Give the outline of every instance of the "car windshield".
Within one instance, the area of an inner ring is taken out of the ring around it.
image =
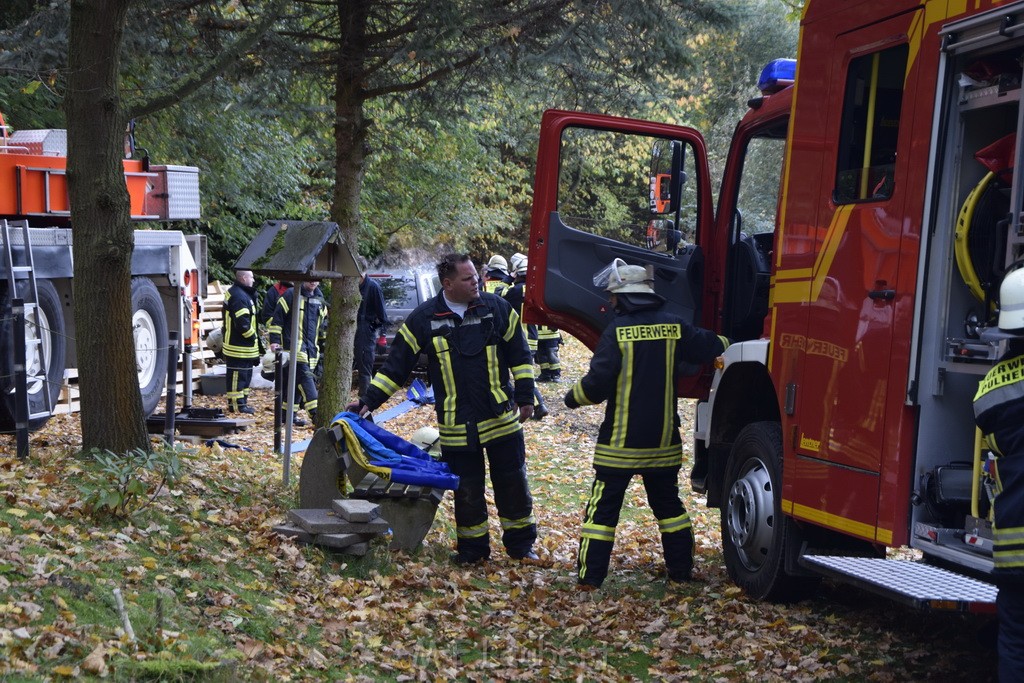
[[[388,308],[415,308],[418,304],[415,279],[411,277],[397,276],[391,276],[376,279],[383,292],[385,304]]]

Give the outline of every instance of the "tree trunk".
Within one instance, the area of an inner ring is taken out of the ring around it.
[[[72,0],[69,31],[69,81],[64,106],[68,124],[68,186],[74,225],[74,313],[79,376],[83,449],[98,448],[118,453],[149,446],[138,384],[132,324],[130,267],[133,248],[133,231],[122,163],[126,120],[119,89],[120,52],[127,10],[132,0]]]
[[[361,224],[360,197],[365,169],[366,149],[366,123],[363,110],[363,94],[360,78],[366,53],[366,23],[370,3],[365,0],[338,2],[338,11],[343,29],[335,82],[335,119],[336,175],[330,218],[339,225],[346,244],[356,253]],[[348,277],[332,283],[327,347],[325,351],[325,369],[319,401],[318,423],[326,423],[348,403],[352,378],[353,348],[357,314],[360,301],[357,278]]]

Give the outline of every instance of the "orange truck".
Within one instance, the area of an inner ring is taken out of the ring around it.
[[[797,59],[769,64],[732,138],[714,206],[705,140],[692,128],[578,112],[548,111],[542,121],[535,187],[524,320],[559,327],[593,346],[610,316],[606,295],[593,286],[592,276],[616,257],[652,268],[657,290],[678,313],[735,341],[715,367],[694,367],[678,393],[697,400],[693,446],[687,448],[693,489],[720,511],[724,560],[732,580],[759,599],[786,599],[807,590],[826,575],[922,608],[993,612],[990,454],[980,446],[971,405],[979,382],[1006,347],[993,333],[1000,277],[1024,255],[1024,174],[1013,173],[1024,155],[1022,88],[1024,56],[1024,3],[980,0],[809,0],[803,12]],[[656,217],[672,218],[689,240],[673,255],[649,250],[643,242],[653,203]],[[632,230],[623,230],[623,207],[629,207]]]
[[[26,363],[29,385],[30,426],[35,429],[45,423],[67,374],[76,367],[75,326],[71,308],[74,295],[72,250],[73,228],[66,181],[67,139],[66,130],[10,130],[0,115],[0,290],[3,307],[0,322],[0,430],[11,430],[15,423],[13,363],[15,343],[10,304],[16,296],[31,304],[26,311]],[[200,316],[206,288],[205,237],[168,230],[135,230],[132,269],[133,326],[139,383],[147,416],[157,408],[166,383],[170,331],[178,332],[179,348],[187,352],[197,350],[200,343]],[[130,196],[132,220],[143,222],[191,220],[200,218],[198,171],[195,167],[154,165],[146,157],[124,159],[125,182]]]

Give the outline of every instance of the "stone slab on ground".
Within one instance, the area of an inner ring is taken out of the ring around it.
[[[286,522],[273,527],[272,531],[282,536],[294,539],[302,543],[312,543],[316,536],[306,531],[301,527],[295,524]]]
[[[351,522],[370,522],[380,516],[380,506],[370,501],[361,499],[348,499],[340,498],[332,501],[332,508],[334,512],[344,519]]]
[[[368,552],[370,544],[366,542],[351,545],[337,550],[337,552],[344,554],[358,556],[363,556]]]
[[[380,534],[370,534],[345,533],[341,534],[322,534],[315,536],[315,544],[335,549],[343,549],[361,543],[366,543]]]
[[[389,523],[381,518],[367,522],[352,522],[345,520],[337,515],[331,510],[315,508],[317,509],[293,509],[288,512],[289,520],[309,533],[314,534],[365,533],[365,534],[386,533],[390,527]]]

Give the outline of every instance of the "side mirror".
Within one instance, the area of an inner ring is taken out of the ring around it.
[[[686,181],[686,174],[684,170],[685,156],[685,147],[678,140],[656,140],[652,148],[650,180],[650,210],[652,214],[675,214],[679,211],[683,186]]]

